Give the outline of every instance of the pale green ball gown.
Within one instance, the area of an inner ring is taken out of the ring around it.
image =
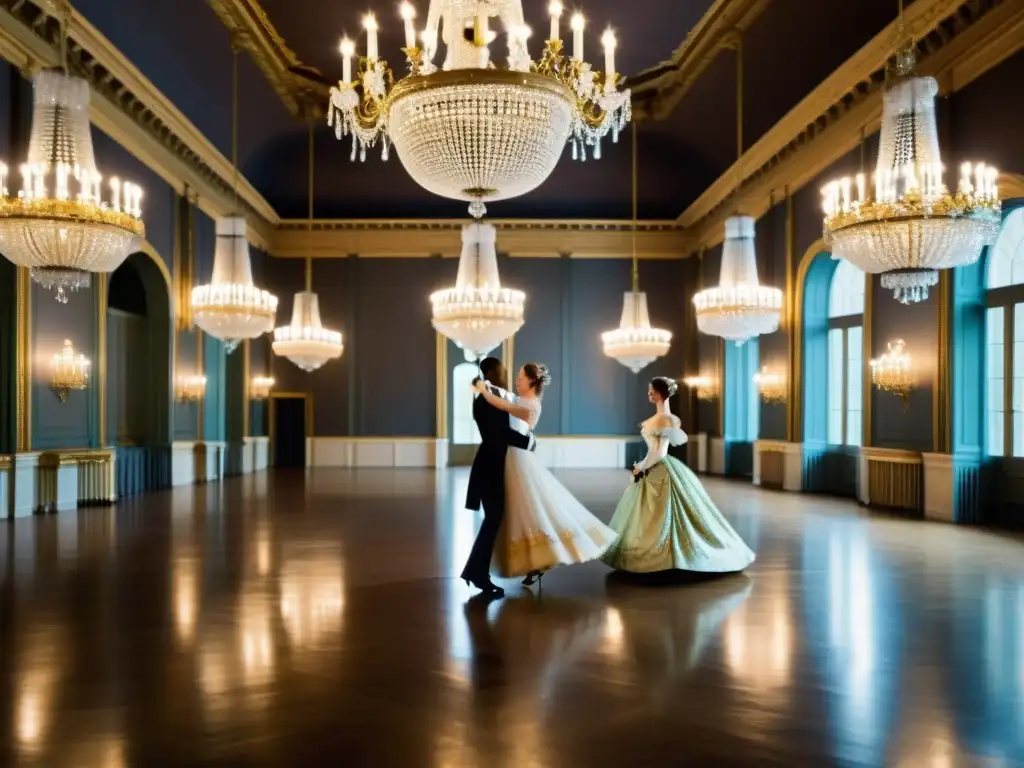
[[[646,473],[639,482],[632,481],[620,500],[609,525],[619,536],[618,540],[600,559],[614,569],[635,573],[647,573],[671,570],[711,573],[728,573],[742,571],[754,561],[755,555],[734,530],[712,501],[695,475],[685,464],[668,455],[668,445],[682,445],[687,439],[676,416],[670,416],[672,426],[656,426],[659,417],[643,424],[641,433],[648,447],[648,454],[640,466]],[[660,417],[661,424],[667,424],[665,417]]]

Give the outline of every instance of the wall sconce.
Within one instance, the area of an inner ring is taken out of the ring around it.
[[[178,377],[175,390],[175,397],[176,401],[186,403],[195,403],[200,401],[204,398],[207,380],[205,376],[199,375]]]
[[[256,376],[251,379],[250,386],[250,398],[253,400],[263,400],[267,399],[275,383],[275,379],[271,377],[261,376]]]
[[[698,399],[704,401],[713,400],[716,396],[716,392],[715,381],[709,377],[705,376],[686,377],[683,382],[689,390],[696,393]]]
[[[765,403],[772,404],[784,403],[787,398],[786,380],[782,374],[772,371],[765,365],[761,371],[753,376],[753,381],[759,392],[762,399]]]
[[[908,398],[910,391],[915,387],[911,367],[911,359],[905,350],[905,343],[901,338],[887,344],[889,350],[879,358],[870,361],[872,383],[879,389],[899,397],[903,400],[905,409],[908,407]]]
[[[64,340],[61,352],[53,356],[52,363],[52,375],[50,387],[61,402],[65,402],[71,390],[84,390],[88,384],[90,361],[83,355],[75,355],[71,340]]]

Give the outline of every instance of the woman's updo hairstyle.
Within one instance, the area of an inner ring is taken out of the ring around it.
[[[678,386],[675,380],[668,377],[659,376],[654,378],[650,382],[650,386],[663,400],[667,400],[676,393]]]
[[[548,367],[542,363],[529,362],[523,365],[523,370],[525,375],[529,381],[531,389],[539,396],[543,393],[543,389],[552,382]]]

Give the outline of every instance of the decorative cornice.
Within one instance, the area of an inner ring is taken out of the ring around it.
[[[175,189],[180,190],[187,186],[197,194],[201,210],[214,217],[231,214],[237,209],[231,183],[233,176],[231,163],[138,69],[77,11],[73,10],[68,29],[68,66],[77,74],[87,79],[93,92],[90,114],[93,123],[160,176]],[[0,55],[29,75],[40,68],[59,65],[60,32],[58,23],[44,12],[37,0],[0,0]],[[239,195],[245,207],[254,243],[265,246],[270,231],[278,220],[277,213],[244,177],[240,181]]]
[[[424,220],[314,220],[311,232],[308,220],[283,220],[274,235],[269,249],[275,256],[297,258],[301,257],[328,258],[354,255],[379,258],[398,257],[458,256],[461,248],[460,233],[465,219],[428,219]],[[499,251],[517,257],[629,258],[631,254],[631,222],[618,220],[508,220],[494,219],[487,222],[497,227]],[[644,221],[637,224],[637,255],[645,259],[682,259],[691,249],[691,242],[675,221]]]
[[[633,92],[634,112],[638,119],[652,117],[659,120],[667,118],[697,80],[722,51],[734,48],[737,35],[746,31],[768,6],[772,0],[715,0],[713,5],[690,31],[684,41],[675,51],[671,59],[628,79]]]
[[[759,218],[769,209],[774,193],[788,188],[792,194],[855,147],[863,134],[876,131],[880,123],[885,67],[899,37],[895,21],[840,67],[743,155],[744,180],[737,195],[734,190],[738,171],[736,163],[726,171],[678,219],[695,242],[715,245],[723,238],[723,220],[737,210]],[[906,11],[905,34],[916,40],[920,73],[935,76],[946,89],[960,89],[1024,45],[1021,25],[1024,20],[1024,0],[916,0]]]
[[[208,0],[209,5],[228,29],[249,53],[292,115],[304,119],[323,116],[330,84],[317,69],[303,64],[278,32],[258,0]]]

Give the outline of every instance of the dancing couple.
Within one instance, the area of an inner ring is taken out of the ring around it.
[[[688,440],[668,402],[677,385],[670,379],[658,376],[650,382],[648,397],[657,413],[641,425],[641,433],[648,447],[647,457],[633,468],[634,482],[621,497],[609,527],[598,520],[536,459],[534,430],[540,418],[543,390],[551,381],[546,365],[528,362],[517,373],[514,395],[507,392],[506,374],[500,360],[488,357],[480,363],[482,380],[476,380],[473,415],[482,439],[471,469],[466,507],[474,511],[483,506],[484,519],[461,578],[484,592],[500,598],[505,592],[489,579],[492,562],[498,575],[505,578],[525,576],[523,583],[529,587],[555,566],[581,563],[600,558],[615,569],[639,573],[672,570],[725,573],[743,570],[755,557],[721,514],[689,468],[668,454],[669,445],[681,445]]]

